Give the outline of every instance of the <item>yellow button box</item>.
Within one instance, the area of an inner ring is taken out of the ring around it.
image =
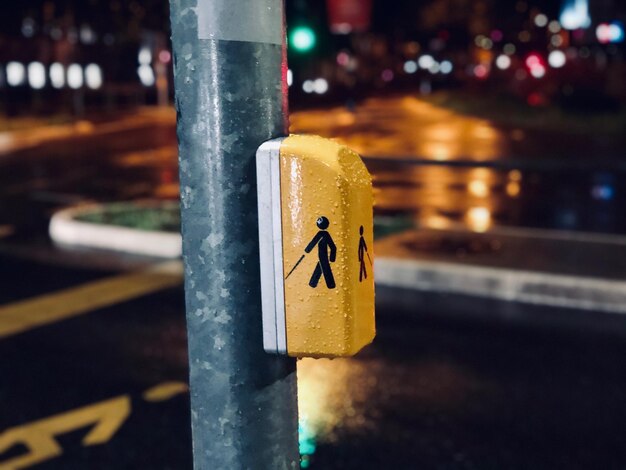
[[[345,146],[321,137],[296,135],[267,142],[257,152],[257,179],[258,191],[264,347],[268,352],[298,357],[337,357],[354,355],[375,337],[373,251],[373,196],[371,178],[358,154]]]

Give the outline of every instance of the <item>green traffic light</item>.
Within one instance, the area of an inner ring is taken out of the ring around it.
[[[314,31],[310,27],[306,26],[300,26],[293,29],[290,35],[290,45],[292,45],[295,50],[302,52],[307,52],[314,48],[316,43],[316,36]]]

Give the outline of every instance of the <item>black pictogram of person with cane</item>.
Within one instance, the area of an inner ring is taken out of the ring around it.
[[[309,284],[312,288],[316,288],[322,275],[323,275],[328,289],[334,289],[336,286],[330,263],[335,262],[337,249],[335,244],[331,236],[327,230],[329,226],[329,221],[326,217],[322,216],[318,218],[316,223],[319,231],[305,248],[305,253],[309,253],[318,245],[318,262],[310,280]],[[298,262],[294,266],[285,279],[287,279],[295,270],[304,258],[305,255],[302,255]]]
[[[359,281],[361,282],[365,279],[367,279],[367,272],[364,258],[366,254],[371,266],[372,262],[368,252],[367,246],[363,236],[364,231],[364,227],[362,225],[359,230],[360,234],[360,237],[358,249],[358,259],[360,263]]]

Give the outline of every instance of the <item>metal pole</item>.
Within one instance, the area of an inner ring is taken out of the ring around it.
[[[255,152],[263,141],[287,134],[287,88],[283,75],[286,71],[284,40],[284,0],[171,0],[171,6],[180,164],[181,203],[187,320],[188,327],[194,466],[196,470],[239,469],[299,469],[295,363],[293,359],[265,354],[263,349],[256,191]]]

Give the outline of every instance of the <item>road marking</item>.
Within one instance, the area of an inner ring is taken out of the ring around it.
[[[84,447],[92,446],[108,442],[127,419],[131,411],[131,401],[128,395],[121,396],[51,417],[25,425],[6,430],[0,437],[0,454],[19,444],[26,446],[29,452],[1,463],[0,468],[5,470],[26,468],[62,455],[64,451],[54,437],[74,431],[91,425],[90,430],[81,442]]]
[[[179,260],[158,264],[145,270],[113,277],[0,307],[0,339],[24,332],[39,327],[60,321],[172,287],[180,285],[182,281],[182,265]]]
[[[131,415],[132,405],[130,395],[126,394],[103,401],[9,429],[0,434],[0,455],[19,445],[26,446],[28,452],[5,461],[0,461],[0,470],[16,470],[30,467],[63,455],[63,449],[56,439],[59,436],[90,426],[89,431],[81,441],[83,448],[108,443]],[[143,398],[148,402],[159,402],[169,400],[188,391],[188,385],[182,382],[165,382],[143,392]]]
[[[189,390],[187,384],[180,382],[166,382],[145,391],[142,396],[145,401],[152,402],[159,402],[168,400],[179,394],[185,393]]]

